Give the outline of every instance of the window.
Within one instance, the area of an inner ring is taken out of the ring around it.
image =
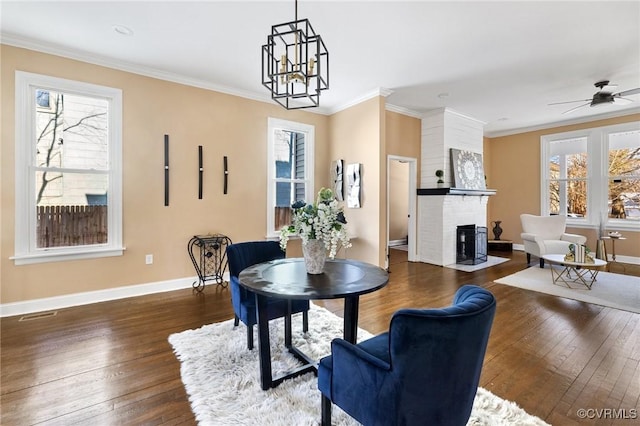
[[[603,127],[546,136],[541,137],[543,189],[542,200],[543,214],[567,214],[569,224],[573,226],[598,227],[616,229],[640,229],[640,122]]]
[[[290,224],[291,214],[291,206],[295,201],[303,200],[308,203],[313,202],[314,192],[313,184],[314,178],[313,162],[314,142],[314,126],[276,119],[268,118],[268,167],[267,214],[267,236],[274,238],[283,226]]]
[[[121,90],[18,71],[16,77],[16,216],[15,261],[17,265],[30,263],[122,255],[121,168]]]

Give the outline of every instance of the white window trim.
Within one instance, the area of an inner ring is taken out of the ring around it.
[[[266,205],[267,213],[267,221],[266,234],[267,238],[277,238],[279,235],[279,230],[274,229],[275,189],[275,169],[273,166],[275,162],[275,157],[274,146],[275,148],[274,133],[274,129],[285,129],[305,134],[305,175],[306,203],[313,202],[315,194],[314,185],[314,178],[315,126],[307,124],[268,117],[268,134],[267,138],[268,142],[267,165],[267,201]]]
[[[16,118],[15,145],[15,254],[10,258],[18,265],[123,255],[124,248],[122,244],[122,91],[118,89],[81,82],[20,71],[16,71],[15,82],[15,112]],[[88,246],[41,248],[35,248],[35,220],[34,177],[30,166],[34,157],[35,144],[27,142],[35,140],[33,123],[35,107],[35,97],[31,95],[33,88],[38,88],[103,98],[109,102],[109,171],[108,243]]]
[[[587,152],[589,163],[587,178],[588,191],[587,212],[595,212],[600,214],[587,214],[587,218],[575,218],[567,217],[567,226],[579,228],[594,228],[598,230],[601,219],[600,215],[607,212],[608,183],[608,135],[612,133],[640,130],[640,121],[619,124],[541,136],[541,188],[540,195],[541,215],[550,215],[548,201],[549,194],[547,182],[549,178],[548,161],[550,143],[555,141],[568,139],[587,138]],[[607,218],[606,229],[610,230],[633,231],[640,231],[640,222],[629,221],[623,219]]]

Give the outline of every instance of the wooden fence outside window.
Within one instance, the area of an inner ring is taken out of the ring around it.
[[[36,240],[38,248],[103,244],[108,243],[107,205],[86,205],[84,206],[37,206],[37,213]]]

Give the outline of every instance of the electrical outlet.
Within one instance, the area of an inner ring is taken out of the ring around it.
[[[153,264],[153,255],[151,254],[147,254],[145,257],[145,263],[148,265]]]

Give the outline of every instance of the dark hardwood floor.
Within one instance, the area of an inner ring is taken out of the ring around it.
[[[123,425],[196,424],[180,376],[180,366],[167,340],[169,334],[232,318],[229,290],[208,286],[202,295],[183,290],[59,310],[53,315],[34,316],[21,321],[19,317],[1,318],[1,376],[0,423],[4,425],[59,424]],[[402,307],[439,307],[449,305],[456,289],[463,284],[472,283],[488,288],[497,298],[498,306],[481,377],[481,386],[508,400],[514,401],[527,411],[555,425],[592,424],[632,425],[639,420],[629,418],[640,415],[640,315],[496,284],[492,281],[525,268],[524,253],[514,252],[506,263],[473,273],[406,261],[406,252],[392,250],[389,285],[382,290],[362,297],[360,307],[360,326],[374,333],[386,331],[392,313]],[[343,306],[338,300],[319,303],[340,315]],[[637,267],[628,266],[624,272],[639,276]],[[588,418],[579,418],[580,409],[587,410]]]

